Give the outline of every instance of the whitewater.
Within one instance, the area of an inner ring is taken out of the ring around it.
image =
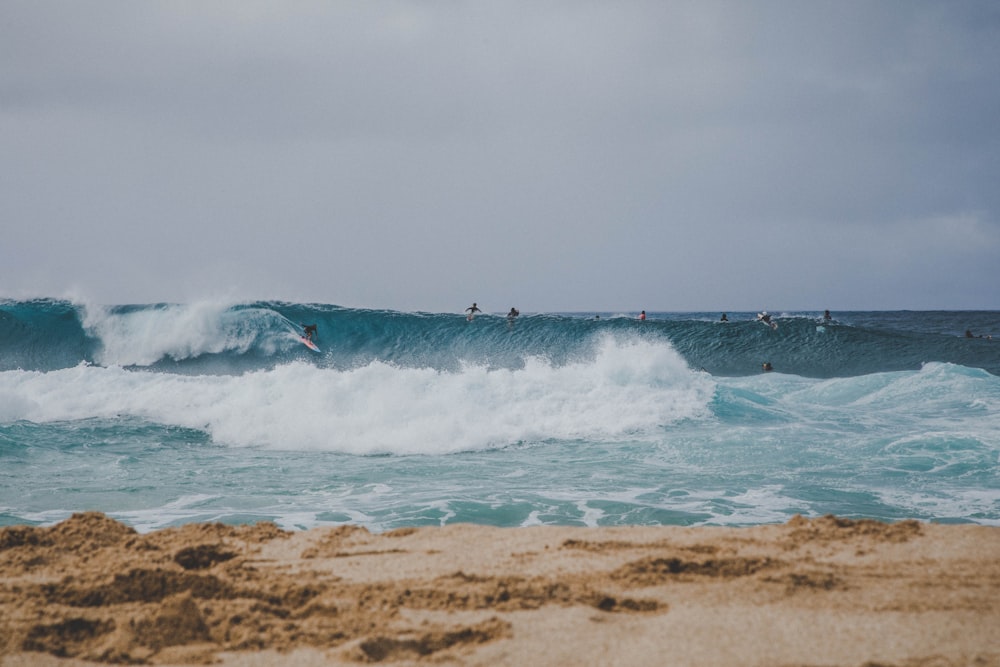
[[[100,510],[143,531],[198,521],[241,523],[271,519],[286,529],[352,523],[374,530],[464,522],[497,525],[749,525],[785,521],[795,514],[1000,524],[1000,312],[837,312],[828,320],[819,312],[772,312],[777,328],[764,327],[753,312],[721,313],[621,313],[483,314],[468,322],[462,313],[411,313],[285,302],[98,305],[39,298],[31,301],[0,300],[0,525],[48,525],[81,510]],[[307,349],[298,338],[304,324],[317,324],[319,353]]]

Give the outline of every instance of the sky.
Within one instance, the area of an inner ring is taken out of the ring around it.
[[[275,299],[405,311],[461,312],[474,301],[487,312],[672,311],[1000,309],[1000,3],[990,0],[640,1],[636,0],[366,1],[0,0],[0,298],[55,297],[110,304]]]

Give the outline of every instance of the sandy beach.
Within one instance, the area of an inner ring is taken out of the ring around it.
[[[0,530],[0,663],[5,667],[96,664],[351,665],[368,663],[486,665],[640,665],[919,666],[1000,665],[1000,528],[978,526],[795,517],[786,524],[743,528],[630,527],[626,528],[535,527],[507,529],[468,525],[398,530],[376,535],[355,526],[290,532],[271,524],[237,527],[202,523],[142,534],[99,513],[82,513],[49,528],[9,527]]]

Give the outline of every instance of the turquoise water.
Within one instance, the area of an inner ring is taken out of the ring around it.
[[[78,510],[101,510],[144,531],[195,521],[249,522],[268,518],[289,529],[350,523],[381,530],[403,526],[470,522],[494,525],[746,525],[784,521],[795,514],[1000,524],[1000,338],[1000,312],[838,312],[827,322],[818,313],[775,313],[777,329],[762,326],[752,313],[728,313],[730,323],[719,323],[719,313],[650,313],[645,323],[620,313],[523,314],[512,324],[500,313],[466,321],[462,314],[405,313],[274,302],[169,304],[98,307],[53,300],[0,302],[0,525],[53,523]],[[307,350],[297,339],[296,323],[318,323],[320,354]],[[772,362],[775,372],[761,372],[762,361]]]

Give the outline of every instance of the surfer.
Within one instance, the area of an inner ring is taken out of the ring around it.
[[[831,314],[829,310],[825,310],[823,318],[826,321],[830,321],[832,318]]]
[[[508,328],[512,328],[514,324],[515,318],[519,316],[519,311],[515,308],[513,306],[507,316],[507,320]]]
[[[769,372],[773,370],[772,364],[769,362],[764,362],[762,365],[762,370],[765,372]]]
[[[467,320],[472,321],[476,312],[483,312],[478,307],[476,301],[470,307],[466,309],[467,314],[468,312]]]
[[[644,321],[646,318],[646,311],[644,310],[642,310],[638,319],[642,321]]]
[[[773,330],[777,329],[778,325],[766,311],[762,311],[764,312],[759,313],[757,317],[758,320],[768,326]]]
[[[318,328],[316,324],[312,324],[306,325],[307,324],[302,324],[304,331],[304,335],[307,340],[311,341],[313,337],[317,332]]]
[[[726,313],[722,313],[720,320],[722,322],[727,322],[729,321]]]

